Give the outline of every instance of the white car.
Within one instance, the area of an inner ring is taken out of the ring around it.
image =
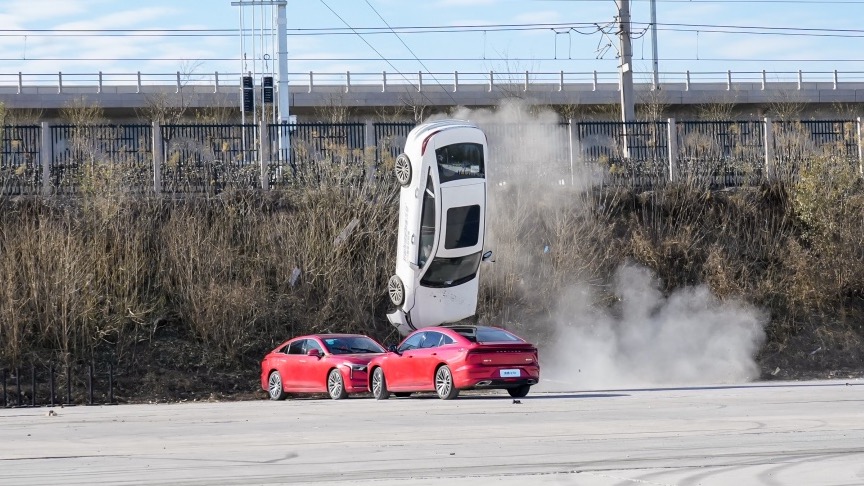
[[[487,194],[486,167],[488,156],[486,136],[475,124],[459,120],[443,120],[423,124],[414,128],[407,137],[404,153],[397,157],[395,165],[396,178],[401,185],[396,271],[388,283],[388,293],[396,309],[388,315],[388,319],[404,336],[415,329],[460,321],[475,314],[478,294],[478,272],[481,261],[491,258],[491,252],[483,253]]]

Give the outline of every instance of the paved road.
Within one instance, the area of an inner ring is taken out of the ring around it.
[[[432,485],[702,485],[864,485],[864,380],[845,382],[815,382],[756,384],[738,386],[533,393],[516,404],[508,395],[474,395],[447,402],[435,398],[417,397],[377,402],[371,399],[270,401],[55,408],[56,416],[47,415],[48,409],[0,409],[0,484],[319,484],[399,485],[406,483]]]

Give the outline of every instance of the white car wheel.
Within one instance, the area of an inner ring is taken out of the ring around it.
[[[395,173],[397,181],[404,187],[410,184],[412,176],[412,171],[410,159],[403,153],[398,156],[395,162]]]
[[[400,278],[396,275],[392,275],[388,282],[388,293],[392,303],[396,306],[400,306],[404,303],[405,299],[405,294],[404,285]]]
[[[435,384],[436,392],[441,399],[448,400],[456,398],[460,391],[454,386],[452,374],[450,368],[445,365],[438,368],[435,375]]]
[[[376,368],[373,373],[371,387],[373,395],[376,400],[384,400],[388,398],[390,394],[387,389],[386,380],[382,368]]]
[[[348,395],[346,391],[341,373],[335,369],[329,373],[327,382],[329,395],[332,399],[337,400],[346,398]]]
[[[269,375],[268,382],[268,393],[271,400],[283,400],[287,397],[287,393],[285,393],[282,382],[281,377],[278,371],[274,371]]]

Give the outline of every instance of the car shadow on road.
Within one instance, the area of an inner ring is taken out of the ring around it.
[[[457,399],[461,401],[468,400],[490,400],[511,401],[515,400],[524,401],[558,399],[577,399],[600,398],[609,398],[626,397],[630,396],[629,394],[617,393],[542,393],[544,394],[530,395],[520,398],[513,398],[506,394],[500,395],[482,395],[460,394]],[[401,399],[440,399],[437,395],[433,393],[427,394],[417,394],[410,397],[398,398]]]

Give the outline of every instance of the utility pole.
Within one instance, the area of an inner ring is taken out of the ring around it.
[[[618,8],[619,35],[621,63],[619,69],[620,76],[622,120],[624,124],[623,135],[623,154],[625,158],[629,157],[628,128],[627,123],[635,121],[635,114],[633,78],[630,9],[629,0],[615,0]]]
[[[659,71],[658,50],[657,27],[656,0],[651,0],[651,18],[652,40],[653,75],[653,89],[659,89]]]
[[[290,158],[290,135],[288,125],[290,121],[290,92],[288,82],[287,18],[287,0],[241,0],[230,3],[234,6],[244,7],[261,6],[277,7],[277,30],[276,34],[277,60],[278,118],[280,127],[279,132],[279,151],[280,161],[283,157]],[[263,26],[261,30],[262,46],[262,57],[264,56],[263,37]],[[241,51],[243,40],[243,32],[241,32]],[[253,66],[259,59],[253,59]],[[243,17],[241,11],[241,25]],[[262,107],[262,121],[264,111]],[[262,137],[268,135],[262,133]]]

